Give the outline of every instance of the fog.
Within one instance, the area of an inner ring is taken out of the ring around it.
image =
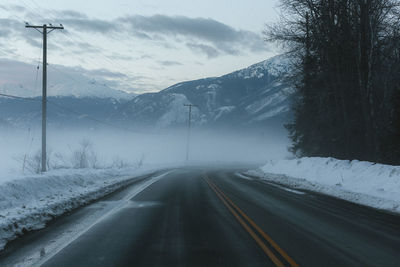
[[[147,164],[203,164],[242,163],[261,164],[270,159],[277,159],[290,156],[287,151],[288,141],[286,132],[276,130],[243,132],[228,130],[210,130],[192,129],[190,137],[189,156],[189,161],[186,161],[187,129],[164,130],[145,133],[138,133],[119,130],[98,129],[94,130],[65,130],[49,127],[47,135],[48,160],[50,169],[59,168],[75,168],[79,167],[90,168],[102,168],[132,166]],[[41,146],[41,137],[40,126],[33,129],[17,130],[2,130],[0,134],[1,159],[0,168],[0,176],[5,177],[35,172],[33,165],[37,165]],[[87,165],[79,166],[76,161],[76,153],[86,148]]]

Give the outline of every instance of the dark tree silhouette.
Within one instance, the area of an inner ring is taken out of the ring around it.
[[[279,41],[295,59],[297,72],[297,96],[293,105],[295,116],[293,122],[287,125],[293,143],[291,150],[296,154],[302,156],[330,156],[343,159],[356,159],[390,163],[400,163],[400,86],[400,1],[396,0],[281,0],[283,16],[278,24],[267,26],[265,33],[267,41]]]

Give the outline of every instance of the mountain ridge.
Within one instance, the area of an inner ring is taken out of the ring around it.
[[[212,77],[178,83],[156,93],[147,93],[130,97],[115,98],[102,96],[85,95],[49,96],[48,115],[49,125],[71,127],[71,126],[97,128],[101,126],[86,117],[95,118],[110,124],[135,129],[153,128],[158,129],[180,127],[185,127],[188,119],[188,111],[184,104],[193,104],[197,106],[192,111],[192,122],[195,127],[205,127],[214,128],[218,127],[243,128],[258,127],[267,128],[272,125],[280,127],[290,118],[290,104],[293,86],[284,79],[290,72],[290,62],[285,56],[277,56],[242,69],[217,77]],[[13,125],[19,127],[40,121],[40,101],[30,101],[10,99],[0,97],[0,110],[2,125]],[[51,102],[55,102],[59,107],[52,105]],[[94,86],[99,85],[95,82]]]
[[[290,111],[289,104],[293,89],[291,85],[287,83],[285,77],[290,71],[290,59],[284,56],[277,56],[242,69],[217,77],[212,77],[178,83],[156,93],[148,93],[139,95],[132,100],[128,101],[124,107],[118,110],[111,120],[142,127],[154,126],[159,128],[179,126],[187,122],[187,112],[183,104],[193,104],[197,106],[193,111],[193,124],[200,126],[233,125],[249,125],[262,124],[264,121],[280,117],[284,119],[289,116]]]

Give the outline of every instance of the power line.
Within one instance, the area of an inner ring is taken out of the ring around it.
[[[88,119],[107,126],[124,130],[136,133],[140,133],[139,132],[135,132],[127,128],[123,127],[116,126],[100,120],[89,116],[87,114],[83,114],[70,109],[59,105],[55,103],[46,100],[44,102],[42,99],[42,103],[49,103],[59,107],[63,109],[78,115],[83,116]],[[24,100],[29,100],[40,101],[39,99],[29,98],[22,97],[4,94],[0,94],[1,95],[5,97],[7,97]],[[113,61],[108,58],[110,57],[100,54],[104,59],[114,65],[119,65],[120,68],[124,68],[126,70],[125,68],[118,63]],[[27,7],[34,13],[35,13],[40,17],[45,20],[47,20],[46,19],[33,9],[32,6],[28,5],[25,1],[21,0],[24,4]],[[71,78],[71,79],[77,81],[71,76],[66,73],[59,70],[53,66],[52,66],[54,70],[56,70]],[[74,42],[75,41],[76,43],[76,40],[74,40],[64,32],[62,32],[67,38]],[[24,20],[22,18],[13,14],[10,15],[20,20]],[[38,29],[38,27],[32,26],[29,28],[34,28],[43,34],[44,33],[39,30]],[[45,65],[44,60],[43,62],[43,70],[46,68],[47,64]],[[94,64],[97,65],[96,61]],[[35,85],[36,83],[38,81],[35,81]],[[105,86],[109,88],[106,84]],[[37,4],[35,5],[39,7]],[[90,60],[92,63],[94,62]],[[38,70],[37,68],[37,72],[38,74]]]
[[[42,100],[35,98],[22,97],[13,95],[0,93],[0,96],[11,98],[24,100],[35,101],[39,102]]]
[[[22,4],[34,14],[36,15],[45,21],[49,19],[44,18],[38,11],[42,8],[35,2],[33,1],[29,1],[36,6],[36,8],[30,5],[25,1],[24,0],[20,0],[21,5]],[[100,53],[100,54],[97,55],[99,56],[109,63],[115,66],[120,69],[123,69],[125,73],[127,73],[131,75],[134,75],[122,65],[115,61],[110,59],[111,58],[107,56]],[[61,31],[62,35],[63,33],[65,37],[66,38],[75,43],[83,41],[81,40],[77,40],[68,35],[67,32]],[[70,75],[69,75],[64,71],[55,68],[54,66],[53,69],[57,70],[57,71],[75,81],[78,81],[75,79]],[[89,58],[85,58],[84,60],[94,65],[98,67],[99,63]],[[10,15],[13,16],[21,20],[23,20],[22,18],[13,14]],[[47,9],[53,12],[51,13],[55,13],[57,12],[53,9]],[[114,90],[115,89],[111,88],[105,84],[105,86],[112,90]],[[72,50],[68,48],[70,47],[64,47],[66,48],[70,51],[72,52]],[[4,54],[9,54],[4,51]],[[55,18],[53,15],[50,17]],[[50,12],[46,12],[49,13],[50,15]],[[31,60],[30,58],[29,61]]]
[[[78,112],[72,109],[59,104],[54,102],[47,99],[47,103],[48,103],[58,108],[69,112],[76,115],[95,122],[114,128],[127,131],[134,133],[139,133],[141,132],[134,131],[128,128],[115,125],[114,125],[91,116],[87,114]],[[0,93],[0,96],[17,99],[24,100],[32,101],[41,102],[41,100],[37,98],[33,98],[23,97],[7,94],[4,94]]]
[[[130,75],[134,75],[133,73],[124,66],[123,66],[119,63],[108,56],[100,53],[96,55],[99,56],[103,58],[104,60],[118,68],[124,70],[124,72],[130,74]],[[19,0],[21,1],[27,6],[31,9],[32,12],[36,14],[43,19],[45,19],[41,14],[35,11],[35,10],[39,10],[42,8],[34,1],[30,0],[31,3],[37,7],[35,8],[34,8],[26,3],[24,0]],[[75,43],[78,43],[82,41],[82,39],[86,39],[83,37],[78,40],[72,36],[68,35],[68,32],[62,32],[62,33],[66,38]],[[52,19],[56,19],[55,13],[57,13],[58,12],[53,9],[49,8],[47,9],[51,12],[48,12],[49,16],[51,14]],[[85,58],[85,61],[87,61],[92,64],[96,66],[99,64],[89,58]],[[89,40],[92,41],[88,43],[94,43],[93,40]],[[88,38],[87,35],[86,38]]]
[[[28,4],[27,2],[23,0],[19,0],[22,5],[32,13],[40,18],[44,21],[48,21],[48,19],[42,16],[40,12],[39,12],[41,8],[38,4],[31,1],[37,8],[33,7],[33,6]],[[97,56],[99,56],[110,63],[111,64],[115,66],[119,65],[118,67],[125,70],[126,72],[130,73],[130,71],[126,71],[128,70],[116,62],[111,60],[110,58],[102,54],[98,54]],[[68,32],[61,32],[66,38],[75,43],[80,42],[82,41],[80,40],[74,39],[70,37],[67,33]],[[98,66],[99,64],[98,62],[94,61],[89,58],[85,58],[84,60],[92,64],[93,65]],[[11,15],[19,20],[24,21],[21,17],[15,14],[11,14]],[[54,13],[55,13],[55,10],[51,9],[47,9]],[[56,19],[56,17],[52,15],[51,17],[53,17],[50,19]],[[73,52],[71,49],[68,49],[70,47],[63,47],[66,48],[70,51]]]
[[[19,0],[25,5],[26,8],[30,9],[30,11],[38,16],[44,20],[48,20],[42,16],[37,10],[43,9],[35,2],[30,0],[31,3],[37,7],[37,8],[32,7],[31,5],[27,4],[27,2],[23,0]],[[128,70],[117,62],[112,60],[108,56],[101,54],[97,54],[99,55],[106,61],[120,69],[123,69],[125,73],[127,73],[131,75],[135,75]],[[77,43],[81,42],[83,40],[77,40],[71,36],[68,35],[66,31],[61,31],[62,34],[68,39],[72,42]],[[64,71],[58,69],[54,66],[49,66],[51,67],[55,70],[59,72],[64,76],[68,76],[71,80],[78,81]],[[98,62],[94,61],[93,60],[89,58],[85,58],[84,60],[92,64],[92,65],[99,66]],[[112,90],[116,90],[114,89],[109,87],[108,85],[104,84],[104,86]],[[51,9],[47,9],[53,12],[51,13],[56,13],[55,9]],[[55,16],[51,15],[52,19],[55,19]],[[65,47],[72,52],[72,50],[67,48],[69,48],[70,47]],[[50,14],[50,11],[46,13]]]
[[[123,70],[126,74],[128,74],[132,76],[136,75],[130,71],[127,67],[122,65],[118,62],[112,59],[111,57],[101,53],[96,55],[101,57],[106,61],[119,69]],[[62,33],[66,38],[75,43],[78,43],[82,41],[82,39],[88,41],[88,43],[95,43],[92,38],[91,40],[86,39],[90,37],[87,36],[79,38],[79,40],[69,35],[68,36],[68,32],[62,32]],[[53,9],[49,8],[47,9],[51,12],[48,12],[48,13],[52,19],[58,19],[56,15],[57,15],[57,11]],[[42,8],[37,2],[33,0],[29,0],[32,4],[36,6],[35,10],[41,10]],[[87,61],[92,64],[96,66],[99,64],[89,58],[85,58],[85,61]],[[30,9],[43,19],[45,19],[37,12],[33,11],[33,7],[29,5],[27,5],[25,1],[21,0],[19,0],[24,2]]]

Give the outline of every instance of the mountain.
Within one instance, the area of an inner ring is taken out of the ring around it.
[[[126,92],[117,88],[121,88],[120,84],[100,78],[95,79],[76,70],[76,72],[66,68],[63,72],[56,72],[53,70],[49,70],[49,77],[47,90],[48,94],[47,116],[49,127],[53,126],[59,128],[82,127],[97,128],[101,125],[96,120],[104,121],[122,105],[136,96],[136,94]],[[13,95],[29,99],[18,99],[3,97],[0,96],[0,128],[26,128],[35,126],[41,124],[41,80],[38,80],[35,86],[26,82],[16,83],[4,83],[0,85],[0,93],[9,95]]]
[[[48,96],[61,96],[81,98],[87,97],[100,98],[129,99],[129,100],[136,96],[135,94],[124,91],[124,89],[131,90],[131,88],[127,88],[120,83],[110,80],[105,79],[102,77],[88,75],[83,69],[78,68],[74,70],[64,67],[61,72],[57,69],[48,69],[48,77],[47,92]],[[9,81],[5,74],[0,75],[0,93],[14,95],[22,97],[37,97],[42,95],[42,88],[41,73],[37,72],[35,78],[31,79],[27,78],[16,81]],[[13,64],[7,62],[5,64]]]
[[[242,129],[281,127],[290,117],[290,102],[293,91],[292,85],[287,82],[285,78],[290,72],[290,60],[283,56],[277,56],[244,69],[222,76],[179,83],[156,93],[148,93],[137,96],[109,88],[108,85],[90,79],[69,80],[61,81],[56,85],[49,82],[48,124],[57,128],[86,127],[92,128],[107,127],[107,124],[138,130],[149,128],[161,129],[185,126],[188,118],[188,109],[184,104],[192,104],[197,106],[192,109],[192,122],[196,127],[213,128],[224,127]],[[24,128],[40,124],[41,118],[41,97],[34,97],[29,100],[0,97],[0,127],[12,127]],[[2,93],[15,93],[16,88],[3,88]],[[27,92],[21,88],[19,92]]]
[[[128,93],[122,90],[115,89],[110,86],[104,81],[100,81],[93,79],[88,79],[83,81],[69,80],[63,83],[59,83],[55,84],[50,82],[49,90],[50,96],[72,96],[80,98],[88,97],[97,98],[111,98],[119,100],[129,100],[135,97],[137,95],[133,93]]]
[[[100,126],[107,127],[106,125],[100,123],[96,120],[104,121],[128,100],[121,99],[92,97],[56,96],[48,96],[47,115],[48,127],[65,128],[70,128],[74,127],[81,128],[99,128]],[[0,128],[5,128],[9,127],[18,128],[25,128],[40,127],[41,121],[41,97],[37,97],[26,99],[13,99],[0,97]]]
[[[118,122],[139,127],[152,127],[163,128],[183,125],[187,122],[188,110],[183,104],[193,104],[197,106],[193,110],[192,115],[193,123],[198,126],[209,127],[230,127],[234,126],[247,127],[267,127],[268,123],[277,122],[281,125],[290,117],[290,100],[294,88],[283,79],[290,73],[290,59],[283,56],[277,56],[244,69],[219,77],[209,78],[179,83],[156,93],[149,93],[140,95],[129,101],[118,109],[110,119],[114,122]]]

